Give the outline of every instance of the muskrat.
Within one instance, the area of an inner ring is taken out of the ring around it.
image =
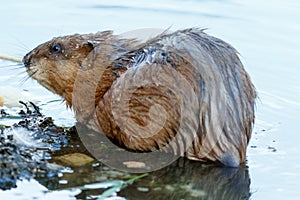
[[[256,95],[256,91],[238,56],[237,52],[232,46],[221,40],[205,33],[202,29],[192,28],[169,33],[165,32],[145,42],[141,42],[134,39],[125,39],[108,31],[100,32],[93,34],[78,34],[55,38],[36,47],[23,58],[23,62],[29,75],[49,90],[61,96],[66,102],[67,106],[72,107],[79,122],[85,123],[93,129],[99,130],[118,145],[130,150],[145,152],[161,150],[170,151],[193,160],[218,162],[226,166],[237,167],[246,160],[246,149],[249,142],[254,121],[254,110]]]

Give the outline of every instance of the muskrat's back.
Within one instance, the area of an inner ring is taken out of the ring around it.
[[[81,60],[67,60],[53,63],[50,56],[31,53],[24,57],[24,62],[30,75],[36,70],[32,77],[49,89],[63,96],[67,101],[68,105],[73,106],[78,120],[87,123],[91,116],[94,121],[90,126],[103,132],[117,144],[126,148],[139,151],[154,151],[161,150],[183,155],[194,160],[219,162],[229,166],[236,166],[246,161],[246,148],[249,141],[254,120],[254,106],[256,93],[248,75],[242,65],[234,48],[223,41],[208,35],[199,29],[188,29],[168,34],[163,34],[144,43],[140,43],[136,41],[120,39],[110,33],[106,35],[106,39],[93,41],[93,37],[79,41],[77,45],[80,50],[86,53]],[[45,76],[36,66],[41,66],[41,62],[48,73],[56,73],[48,67],[59,69],[67,66],[71,77],[68,81],[49,81],[55,74]],[[53,50],[54,45],[60,44],[59,48],[65,48],[62,39],[54,39],[40,48]],[[59,93],[52,84],[61,84]],[[88,91],[95,91],[92,95]],[[60,55],[65,54],[60,50]],[[100,32],[97,37],[101,37]]]

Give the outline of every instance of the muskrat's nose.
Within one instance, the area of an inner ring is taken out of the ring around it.
[[[25,67],[29,67],[31,63],[31,56],[28,54],[26,54],[23,58],[22,62],[24,63]]]

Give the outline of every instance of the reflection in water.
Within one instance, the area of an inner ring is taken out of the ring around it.
[[[250,181],[248,167],[244,166],[237,168],[228,168],[189,160],[184,158],[181,158],[166,167],[155,172],[150,172],[148,176],[136,181],[133,185],[130,185],[119,192],[119,196],[129,199],[227,199],[249,199],[251,195],[250,190]],[[98,182],[108,182],[114,180],[119,180],[126,179],[130,174],[126,172],[117,171],[97,163],[92,165],[87,165],[80,167],[73,167],[73,173],[65,173],[63,177],[55,180],[39,179],[38,181],[49,189],[53,190],[78,187],[87,184]],[[105,189],[83,190],[76,198],[85,199],[92,195],[101,195]],[[84,147],[79,138],[74,135],[74,139],[71,145],[80,147],[81,151]],[[63,148],[61,151],[55,152],[55,155],[71,153],[77,149],[72,148]],[[59,184],[63,179],[66,184]],[[85,150],[81,152],[87,153]]]
[[[249,199],[251,195],[250,190],[250,181],[248,168],[244,166],[237,168],[230,168],[218,167],[191,161],[182,158],[169,166],[158,171],[152,172],[148,176],[121,190],[118,195],[127,199],[224,199],[228,200],[245,199]],[[54,182],[54,180],[45,182],[39,180],[40,183],[44,185],[49,189],[54,190],[66,188],[71,188],[81,186],[85,184],[96,182],[105,182],[114,179],[126,176],[126,174],[103,167],[93,168],[82,167],[74,170],[74,173],[68,173],[63,176],[63,180],[66,180],[67,184],[63,185],[58,183],[59,179]],[[76,197],[79,199],[85,199],[93,195],[101,195],[105,190],[103,189],[96,189],[83,191]]]
[[[152,173],[152,174],[133,185],[120,192],[120,195],[127,197],[130,199],[149,199],[227,199],[225,200],[234,199],[249,199],[250,195],[250,180],[248,170],[248,168],[244,166],[237,168],[228,168],[212,166],[198,162],[188,160],[181,158],[168,167]],[[148,193],[143,192],[140,188],[145,188],[150,188]]]

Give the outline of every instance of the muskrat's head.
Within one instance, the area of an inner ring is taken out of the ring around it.
[[[24,56],[23,61],[29,76],[36,80],[42,85],[51,91],[60,95],[64,97],[66,93],[71,92],[74,82],[76,78],[77,72],[85,58],[87,57],[90,52],[94,49],[94,45],[91,41],[92,34],[88,35],[83,35],[75,34],[75,35],[60,37],[55,38],[38,46],[26,55]]]

